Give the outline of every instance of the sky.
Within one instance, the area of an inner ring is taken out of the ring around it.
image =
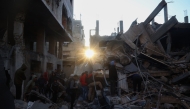
[[[145,20],[151,13],[162,0],[74,0],[74,13],[73,18],[77,20],[82,20],[82,25],[84,26],[85,38],[86,42],[85,43],[86,46],[89,46],[89,32],[91,29],[95,29],[96,24],[96,20],[99,20],[99,33],[101,36],[106,35],[111,35],[112,32],[117,32],[113,29],[118,30],[116,28],[118,27],[118,23],[120,20],[124,20],[123,21],[124,32],[126,32],[133,21],[138,17],[137,22],[140,23],[145,21]],[[168,5],[168,19],[172,16],[176,15],[178,22],[184,22],[185,10],[187,11],[187,15],[190,17],[190,0],[165,0],[166,2],[170,2],[166,5]],[[155,22],[162,23],[164,22],[164,14],[163,10],[155,17]],[[190,23],[190,18],[189,20]]]

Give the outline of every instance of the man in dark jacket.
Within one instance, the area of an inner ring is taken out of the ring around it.
[[[52,96],[52,100],[55,104],[56,102],[58,97],[59,87],[60,89],[59,84],[60,83],[58,83],[56,78],[52,84],[51,83]]]
[[[37,85],[39,89],[39,93],[44,94],[45,90],[46,81],[44,77],[43,78],[43,74],[42,73],[40,77],[37,81]]]
[[[15,109],[14,100],[14,99],[7,85],[6,84],[6,76],[4,68],[4,63],[2,58],[0,54],[0,90],[1,88],[0,93],[0,109]]]
[[[136,89],[138,85],[138,92],[142,91],[141,90],[141,84],[143,79],[142,78],[138,73],[134,73],[133,75],[132,73],[130,77],[133,82],[133,89],[136,94]]]
[[[118,78],[117,73],[116,67],[115,66],[115,62],[113,61],[111,61],[109,65],[109,75],[110,83],[111,89],[110,87],[111,91],[111,95],[113,96],[116,95],[116,90],[117,82],[116,82]]]
[[[16,87],[16,99],[20,99],[21,98],[22,88],[22,84],[23,80],[27,79],[26,78],[25,73],[25,69],[26,71],[27,67],[25,64],[21,64],[23,65],[18,69],[17,70],[15,73],[14,79],[14,83]]]
[[[77,75],[71,74],[70,77],[71,77],[68,84],[67,93],[70,95],[71,99],[71,108],[69,109],[73,109],[74,103],[76,99],[77,97],[78,99],[77,91],[78,93],[78,86],[76,81],[78,80],[78,76]]]

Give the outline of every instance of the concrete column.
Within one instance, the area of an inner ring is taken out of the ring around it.
[[[99,36],[99,20],[96,20],[96,29],[95,33],[96,31],[95,35],[98,36]]]
[[[120,26],[120,33],[124,34],[123,33],[123,21],[121,21],[119,22]]]
[[[188,16],[185,16],[184,19],[185,23],[188,23]]]
[[[40,27],[38,30],[37,37],[37,43],[36,52],[43,54],[44,54],[45,44],[45,32],[44,27]]]
[[[60,41],[59,44],[59,51],[58,58],[61,59],[62,59],[63,56],[62,51],[63,46],[62,48],[63,41]]]
[[[168,20],[168,14],[167,3],[164,8],[164,19],[166,23]]]
[[[50,36],[49,39],[50,39],[49,42],[49,53],[55,55],[55,46],[56,42],[54,37],[52,36]]]

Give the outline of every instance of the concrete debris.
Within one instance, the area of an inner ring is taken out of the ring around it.
[[[21,100],[14,100],[15,104],[15,109],[26,109],[28,105],[27,104],[27,103]]]
[[[161,24],[156,23],[150,24],[150,23],[154,18],[167,4],[164,0],[162,0],[144,22],[138,23],[136,19],[131,25],[129,29],[125,33],[121,34],[114,39],[110,40],[111,39],[101,41],[101,43],[106,42],[103,53],[105,54],[104,62],[104,66],[103,70],[108,69],[110,62],[114,60],[116,62],[116,66],[118,78],[117,85],[117,95],[111,97],[110,93],[104,91],[104,98],[109,108],[116,109],[116,108],[125,109],[175,109],[173,108],[180,109],[180,108],[189,109],[190,107],[190,98],[189,100],[190,92],[189,94],[190,86],[189,87],[190,79],[190,54],[190,46],[188,41],[190,34],[189,30],[190,24],[188,23],[180,23],[174,15],[169,20],[165,15],[165,23]],[[134,78],[141,77],[142,81],[142,84],[138,83]],[[135,86],[138,86],[138,93],[136,90]],[[97,37],[93,37],[94,40]]]
[[[34,102],[30,108],[27,109],[47,109],[53,104],[45,104],[37,101],[35,102]]]
[[[149,24],[154,18],[167,4],[164,0],[162,0],[144,22],[137,23],[137,19],[132,23],[130,28],[124,33],[118,35],[119,39],[104,40],[106,44],[104,44],[104,49],[100,48],[101,50],[96,49],[97,51],[101,51],[101,55],[105,55],[95,60],[94,65],[90,66],[97,74],[93,79],[95,85],[95,80],[102,82],[103,89],[101,88],[95,87],[95,97],[93,101],[85,100],[80,96],[75,100],[74,105],[74,109],[144,109],[190,109],[190,46],[189,42],[190,30],[190,23],[179,23],[175,16],[174,16],[167,20],[162,24],[158,24],[154,22],[154,24]],[[40,102],[37,101],[28,103],[28,107],[31,109],[38,109],[38,107],[43,107],[43,109],[49,108],[50,109],[69,109],[73,105],[61,99],[60,102],[54,103],[49,99],[35,91],[31,91],[30,95],[31,94],[38,97]],[[109,79],[109,73],[108,69],[115,65],[117,81]],[[22,101],[15,101],[16,109],[23,109],[27,107],[27,103]],[[81,88],[83,95],[86,91],[85,88]],[[93,37],[93,43],[97,42],[96,41],[96,37]],[[61,95],[65,95],[62,92],[59,97],[61,98]],[[65,82],[70,79],[65,78]],[[93,62],[88,64],[93,64]],[[116,92],[113,94],[114,90]],[[101,43],[104,43],[102,40]],[[112,85],[113,87],[109,87]]]

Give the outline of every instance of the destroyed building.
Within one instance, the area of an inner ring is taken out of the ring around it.
[[[63,51],[62,53],[63,47],[63,42],[72,42],[72,31],[73,9],[73,0],[15,0],[8,1],[4,0],[0,2],[1,8],[0,14],[1,12],[0,23],[0,55],[3,57],[5,65],[5,69],[10,71],[9,72],[13,81],[14,77],[14,73],[23,63],[26,64],[27,68],[26,74],[27,78],[25,82],[25,86],[32,72],[38,76],[47,70],[50,73],[56,69],[60,72],[63,70]]]
[[[91,64],[91,69],[99,73],[95,78],[93,74],[93,82],[97,81],[101,81],[103,88],[102,92],[95,86],[95,99],[90,103],[77,99],[75,105],[75,109],[83,109],[87,108],[94,109],[155,109],[190,109],[190,85],[189,87],[190,79],[189,65],[190,59],[189,39],[190,33],[190,25],[188,22],[188,16],[185,17],[185,23],[179,23],[175,16],[168,19],[167,14],[167,3],[163,0],[162,0],[144,22],[137,23],[137,19],[132,23],[129,29],[125,32],[123,32],[123,22],[120,20],[120,28],[116,29],[118,34],[104,37],[99,36],[99,21],[96,22],[96,34],[90,38],[91,47],[89,47],[99,53],[94,58],[94,62],[83,65]],[[84,36],[81,21],[72,21],[73,9],[73,0],[37,0],[27,1],[23,0],[13,1],[10,2],[6,1],[0,4],[5,8],[2,8],[1,13],[2,16],[0,20],[1,25],[0,38],[0,54],[3,58],[5,65],[5,69],[9,70],[12,80],[15,72],[23,63],[27,65],[27,79],[25,83],[28,81],[31,71],[37,75],[47,70],[51,71],[55,69],[59,71],[70,71],[67,76],[74,71],[73,68],[77,68],[76,65],[76,53],[78,53],[74,47],[79,47],[83,48],[83,40]],[[42,100],[40,102],[36,101],[29,105],[34,108],[41,106],[51,109],[57,108],[64,109],[69,107],[68,103],[64,101],[58,103],[54,103],[49,99],[32,90],[30,94],[37,96]],[[116,60],[116,65],[118,78],[117,82],[118,86],[116,87],[118,94],[113,96],[110,95],[110,83],[108,67],[109,61]],[[128,76],[134,72],[140,74],[143,78],[142,87],[143,91],[135,95],[132,89],[132,83],[128,80]],[[155,17],[164,7],[165,23],[161,24],[157,24],[154,20]],[[72,32],[73,26],[79,28]],[[22,105],[27,106],[27,103],[21,102]]]
[[[169,20],[167,14],[167,3],[163,0],[162,0],[144,22],[137,23],[137,19],[133,22],[128,30],[122,34],[118,34],[117,38],[105,40],[99,36],[95,36],[91,37],[91,42],[97,44],[91,45],[92,50],[99,42],[99,48],[95,48],[100,50],[104,55],[100,63],[103,63],[104,69],[104,73],[107,68],[107,64],[112,60],[116,60],[118,63],[118,74],[122,78],[118,78],[127,81],[127,76],[135,71],[139,73],[143,78],[143,85],[142,85],[144,89],[143,94],[135,98],[131,96],[130,89],[131,87],[129,82],[126,87],[126,82],[118,82],[119,96],[109,98],[109,93],[105,98],[109,103],[114,105],[113,108],[127,109],[130,107],[131,109],[135,108],[141,109],[162,108],[166,109],[173,108],[179,109],[181,108],[186,109],[190,109],[190,97],[189,93],[190,89],[189,61],[189,49],[190,23],[188,23],[188,16],[185,16],[185,20],[184,23],[179,23],[175,16],[172,16]],[[154,22],[154,17],[164,8],[164,15],[165,23],[161,24]],[[149,23],[152,22],[152,24]]]

